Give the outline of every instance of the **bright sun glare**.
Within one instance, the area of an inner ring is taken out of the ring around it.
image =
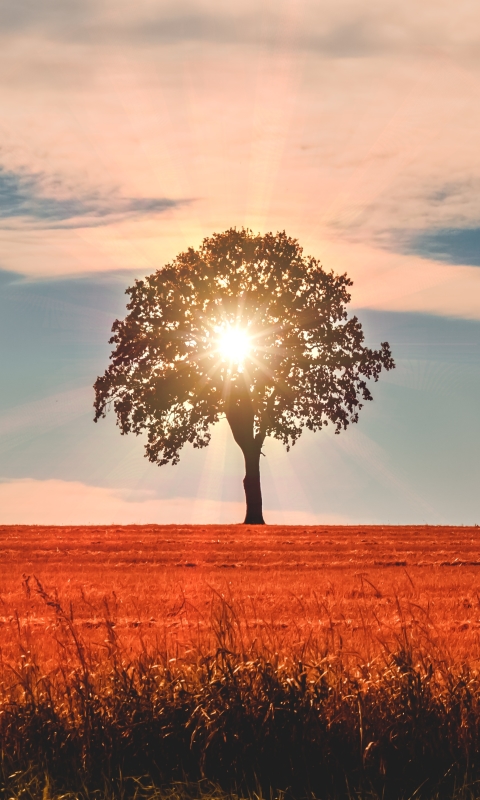
[[[219,341],[219,351],[223,358],[233,364],[242,365],[250,350],[250,341],[246,332],[241,329],[232,327],[225,330],[220,334]]]

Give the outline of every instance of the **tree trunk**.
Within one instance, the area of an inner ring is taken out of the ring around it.
[[[243,481],[246,501],[246,514],[244,524],[265,524],[262,511],[262,501],[260,477],[260,449],[262,448],[257,445],[252,452],[244,452],[245,464],[245,477]]]
[[[265,437],[259,434],[254,435],[254,414],[249,391],[242,378],[229,386],[229,396],[226,405],[226,414],[234,439],[241,449],[245,460],[245,477],[243,482],[246,500],[246,513],[244,524],[265,524],[262,511],[262,500],[260,480],[260,455],[263,442]]]

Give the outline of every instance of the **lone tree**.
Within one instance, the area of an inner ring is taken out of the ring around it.
[[[170,264],[127,289],[130,299],[126,318],[113,324],[111,365],[95,384],[95,421],[104,416],[108,405],[112,402],[122,434],[147,432],[146,456],[159,465],[178,463],[180,450],[187,441],[197,448],[208,446],[211,426],[224,415],[245,458],[246,524],[264,524],[260,480],[260,456],[265,437],[274,436],[290,449],[305,428],[315,432],[332,422],[336,434],[356,420],[364,401],[373,399],[365,379],[377,380],[382,368],[389,370],[395,367],[387,341],[377,351],[365,347],[362,327],[355,316],[348,319],[345,307],[351,298],[346,288],[353,284],[346,276],[326,272],[315,258],[305,256],[298,242],[284,233],[255,235],[248,229],[232,229],[205,239],[199,250],[188,249]]]

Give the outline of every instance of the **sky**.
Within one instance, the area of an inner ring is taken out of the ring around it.
[[[362,410],[359,423],[336,437],[328,430],[304,436],[288,454],[277,441],[267,440],[261,467],[266,522],[290,523],[480,524],[480,146],[480,8],[471,1],[313,0],[166,2],[159,0],[2,0],[0,14],[0,524],[225,523],[243,520],[242,457],[224,420],[217,425],[207,450],[184,448],[179,465],[159,468],[144,459],[142,437],[121,437],[112,415],[93,425],[93,382],[108,366],[111,323],[126,314],[125,288],[213,233],[244,225],[257,232],[285,230],[326,267],[354,279],[350,309],[362,321],[369,346],[388,339],[398,367],[371,387],[375,399]]]

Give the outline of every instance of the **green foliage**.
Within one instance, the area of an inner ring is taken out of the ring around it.
[[[306,428],[316,431],[331,422],[338,433],[356,419],[364,401],[372,399],[366,380],[377,380],[382,367],[388,370],[395,366],[387,342],[378,351],[365,347],[362,327],[356,317],[348,319],[345,307],[351,298],[347,290],[351,283],[347,276],[325,271],[316,259],[304,256],[299,243],[284,233],[255,235],[248,230],[231,229],[206,239],[198,250],[182,252],[171,264],[140,281],[126,291],[130,296],[127,318],[114,322],[112,342],[115,346],[110,367],[96,382],[95,420],[105,415],[108,404],[113,403],[121,433],[148,431],[147,455],[152,462],[177,464],[181,447],[187,442],[198,448],[208,445],[211,426],[224,414],[231,399],[248,395],[257,442],[271,435],[290,447]],[[218,356],[218,332],[230,325],[247,331],[252,348],[241,370]]]

